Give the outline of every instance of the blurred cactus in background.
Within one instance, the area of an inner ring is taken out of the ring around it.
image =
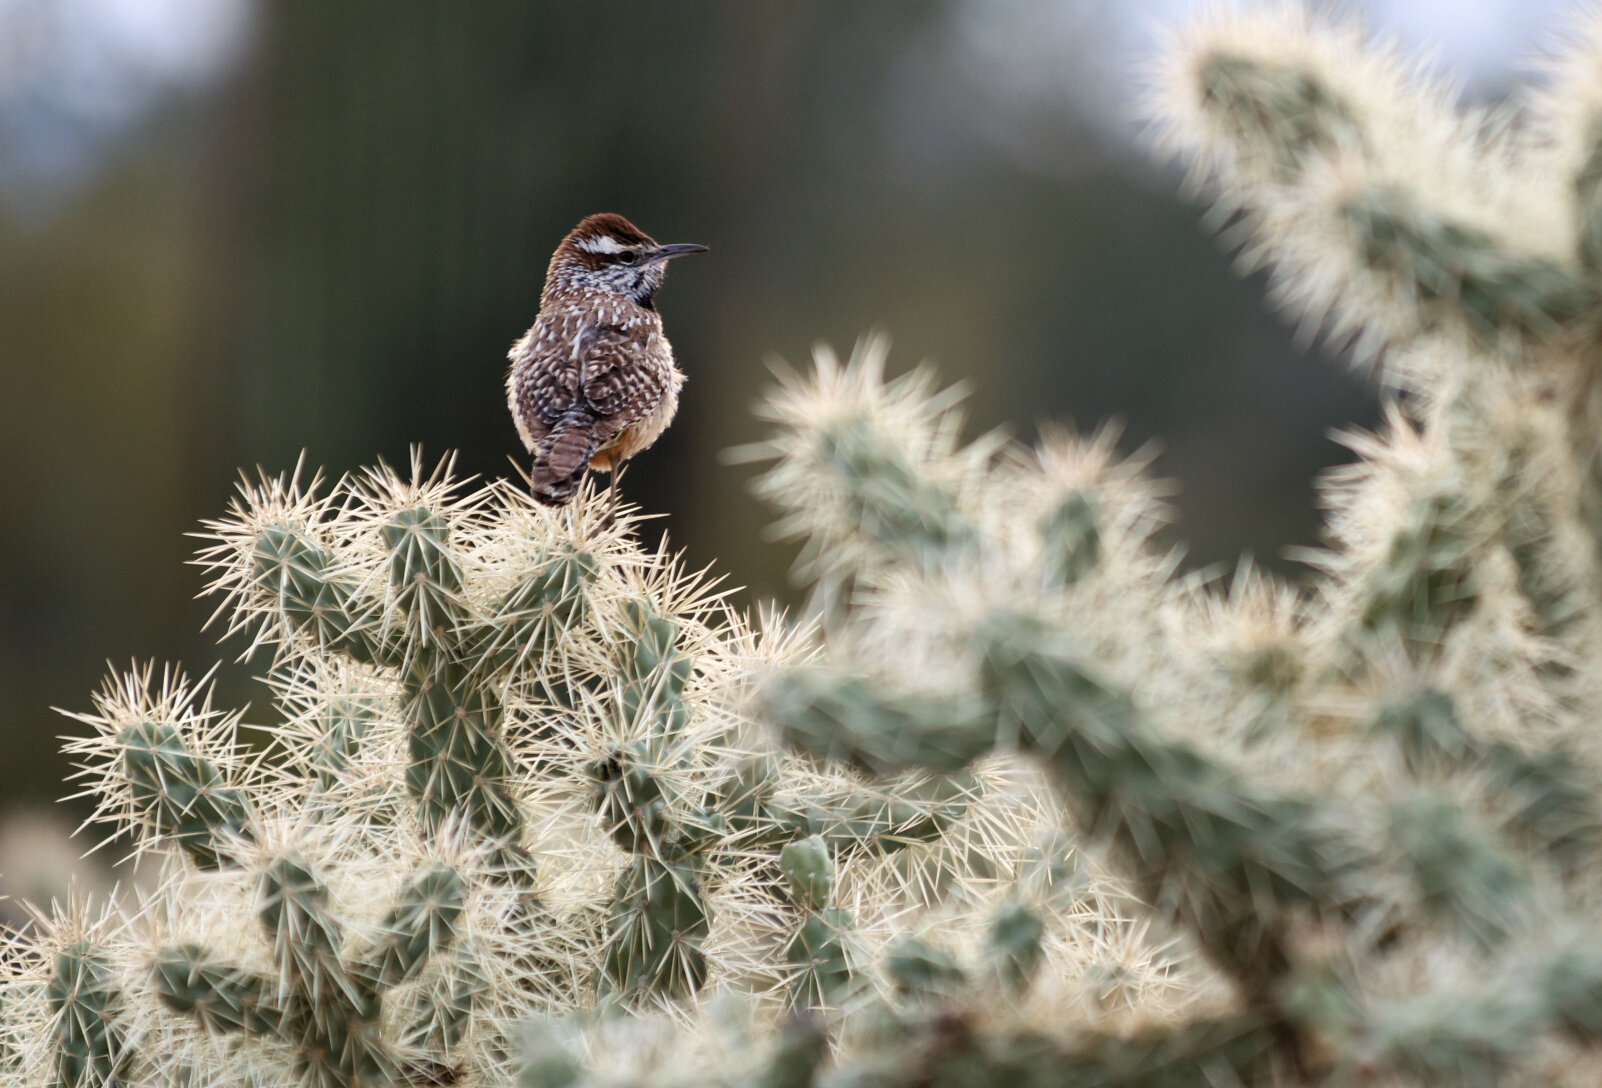
[[[1327,481],[1328,543],[1298,587],[1242,563],[1231,578],[1181,574],[1178,554],[1155,543],[1165,489],[1106,432],[1050,432],[1032,449],[993,434],[964,443],[960,390],[940,390],[927,370],[887,379],[885,341],[870,337],[847,363],[820,349],[812,375],[785,374],[761,410],[774,435],[745,450],[815,593],[810,624],[754,623],[588,500],[550,511],[504,480],[473,489],[441,469],[376,470],[326,489],[293,476],[250,483],[201,553],[229,626],[272,654],[268,679],[286,720],[256,749],[199,685],[148,666],[111,678],[70,746],[100,814],[161,876],[139,895],[40,910],[0,983],[0,1071],[25,1085],[520,1085],[939,1086],[1596,1085],[1602,1018],[1597,866],[1602,857],[1602,614],[1602,400],[1591,374],[1602,299],[1602,18],[1587,25],[1523,115],[1456,113],[1443,86],[1355,31],[1280,9],[1214,16],[1175,36],[1153,83],[1157,141],[1218,196],[1216,220],[1303,319],[1372,363],[1389,393],[1385,429],[1348,438],[1359,460]]]
[[[1457,112],[1447,87],[1358,31],[1284,7],[1211,16],[1174,36],[1153,81],[1155,140],[1218,199],[1213,218],[1249,266],[1270,268],[1278,301],[1376,370],[1389,399],[1383,431],[1347,437],[1359,460],[1326,481],[1327,548],[1305,556],[1315,576],[1299,588],[1242,563],[1232,577],[1178,576],[1176,559],[1151,543],[1160,492],[1135,463],[1114,459],[1109,438],[1050,434],[1032,450],[993,435],[962,445],[958,390],[938,391],[926,372],[885,380],[885,344],[870,339],[847,364],[820,350],[814,375],[786,375],[763,409],[776,434],[745,456],[770,463],[758,489],[784,512],[779,531],[803,542],[799,571],[815,585],[824,648],[816,658],[778,662],[759,688],[757,711],[794,750],[882,777],[916,768],[943,775],[1012,752],[1031,756],[1057,785],[1080,870],[1100,861],[1126,915],[1178,936],[1170,1001],[1144,998],[1113,1019],[1087,1012],[1112,979],[1097,970],[1061,978],[1039,953],[1064,915],[1062,891],[1027,899],[1025,878],[956,955],[919,938],[855,969],[890,984],[860,992],[845,1016],[797,1018],[775,1034],[719,1020],[698,1039],[636,1047],[622,1067],[581,1032],[536,1031],[523,1081],[532,1088],[631,1083],[809,1085],[1593,1085],[1602,1080],[1602,928],[1597,917],[1602,836],[1601,668],[1602,402],[1593,371],[1602,305],[1602,17],[1583,24],[1544,88],[1514,111]]]

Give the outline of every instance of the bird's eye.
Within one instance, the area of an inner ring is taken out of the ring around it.
[[[638,255],[636,251],[622,251],[618,256],[618,260],[624,264],[634,264]]]

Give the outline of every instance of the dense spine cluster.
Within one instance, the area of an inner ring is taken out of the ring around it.
[[[794,636],[756,630],[703,580],[637,545],[627,516],[615,521],[591,498],[551,511],[503,481],[475,489],[415,462],[408,476],[383,468],[326,487],[294,476],[249,483],[200,554],[230,630],[271,655],[267,679],[284,720],[250,745],[239,715],[213,709],[208,684],[147,666],[112,676],[69,747],[99,818],[131,843],[143,888],[104,906],[75,901],[40,912],[0,982],[0,1070],[23,1083],[85,1088],[115,1085],[300,1085],[324,1087],[506,1083],[518,1061],[518,1027],[528,1016],[655,1008],[686,1022],[718,994],[743,993],[774,1017],[835,1001],[849,977],[847,948],[876,948],[930,917],[977,916],[1051,823],[1047,801],[1015,765],[879,782],[776,748],[748,716],[754,681],[770,665],[808,652]],[[851,906],[814,902],[822,880]]]

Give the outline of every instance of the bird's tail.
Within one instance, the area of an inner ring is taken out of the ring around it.
[[[537,501],[549,505],[563,505],[570,501],[578,490],[600,443],[594,436],[594,418],[589,412],[572,412],[557,423],[538,443],[531,484],[532,495]]]

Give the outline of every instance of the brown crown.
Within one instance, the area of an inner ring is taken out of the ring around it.
[[[601,213],[586,217],[564,238],[564,245],[571,245],[581,240],[607,235],[626,245],[655,245],[654,240],[621,215],[614,213]]]

